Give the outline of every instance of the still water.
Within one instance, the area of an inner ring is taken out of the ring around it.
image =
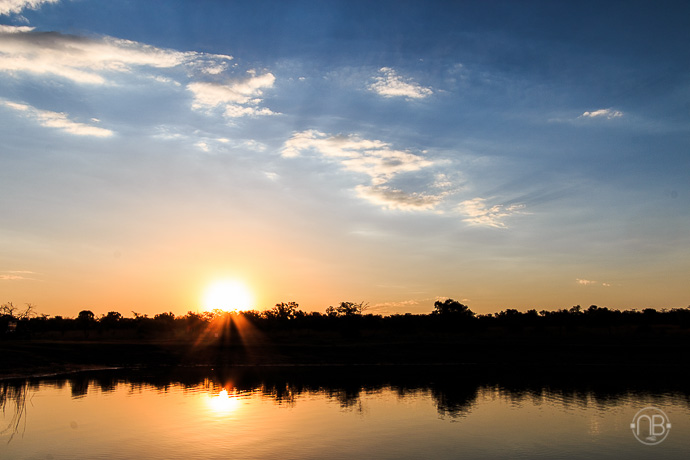
[[[548,379],[529,382],[490,378],[456,369],[445,372],[427,369],[345,368],[335,370],[294,368],[289,370],[237,369],[231,372],[210,369],[113,371],[83,373],[65,377],[0,382],[0,459],[229,459],[325,459],[588,458],[690,458],[690,393],[676,387],[633,386],[624,382],[591,383]],[[636,440],[630,425],[636,413],[649,405],[664,412],[672,424],[663,442],[651,447]]]

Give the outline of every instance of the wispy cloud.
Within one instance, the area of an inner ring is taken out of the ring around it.
[[[304,152],[313,151],[324,157],[335,160],[341,164],[345,169],[370,176],[374,185],[381,185],[387,182],[394,176],[399,173],[416,171],[431,166],[433,162],[418,154],[393,148],[390,144],[377,140],[362,139],[353,135],[330,135],[314,130],[308,130],[296,133],[286,142],[282,151],[282,156],[287,158],[297,156]]]
[[[205,152],[209,152],[210,151],[210,147],[207,142],[203,141],[199,141],[195,143],[195,146]]]
[[[600,118],[611,119],[618,118],[623,116],[623,112],[608,108],[606,109],[601,109],[593,111],[587,111],[582,114],[579,118]]]
[[[383,314],[399,313],[401,309],[403,310],[418,307],[423,303],[417,300],[405,300],[403,301],[395,301],[383,302],[377,303],[371,306],[371,311],[376,313]]]
[[[51,32],[47,33],[39,33],[21,28],[6,28],[0,29],[0,71],[8,73],[29,73],[41,75],[49,74],[67,79],[76,83],[98,85],[113,83],[113,75],[133,73],[136,68],[163,69],[184,66],[191,72],[212,73],[222,68],[231,60],[231,56],[179,51],[159,48],[133,41],[118,39],[112,37],[88,38]]]
[[[501,204],[493,205],[488,205],[485,198],[478,197],[461,202],[457,209],[458,213],[467,216],[462,220],[472,225],[499,228],[508,228],[504,221],[506,218],[516,214],[522,214],[525,204],[514,204],[507,206]]]
[[[372,305],[372,308],[393,307],[402,307],[407,306],[418,305],[421,303],[417,300],[407,300],[403,301],[395,301],[378,303],[374,305]]]
[[[52,128],[58,129],[69,134],[80,136],[109,137],[115,134],[111,130],[73,121],[64,113],[50,111],[38,109],[29,105],[10,101],[0,100],[0,104],[21,113],[25,117],[35,121],[42,126]]]
[[[44,4],[49,3],[56,3],[60,0],[0,0],[0,15],[6,15],[18,13],[27,8],[30,9],[37,9]]]
[[[21,280],[31,280],[32,278],[23,275],[30,275],[35,273],[31,271],[21,270],[11,270],[9,271],[5,271],[0,273],[0,280],[12,281]]]
[[[369,89],[384,97],[403,97],[411,99],[421,99],[429,96],[433,93],[432,88],[424,87],[410,79],[405,79],[397,74],[395,69],[384,67],[379,70],[379,76],[374,77],[374,82],[369,87]]]
[[[126,88],[128,83],[123,76],[153,80],[160,83],[184,87],[193,94],[191,109],[209,112],[219,111],[227,118],[276,114],[271,110],[262,106],[264,91],[273,87],[276,78],[270,71],[259,75],[252,69],[239,79],[228,74],[231,68],[232,56],[165,49],[133,41],[107,37],[89,38],[57,33],[37,33],[26,27],[3,26],[0,30],[0,71],[20,79],[25,74],[31,74],[66,79],[78,85],[106,85]],[[86,127],[70,124],[59,116],[35,112],[36,118],[42,119],[45,125],[58,126],[72,132],[87,132]],[[106,135],[105,131],[95,128],[90,131],[91,135]]]
[[[18,26],[4,25],[0,25],[0,34],[23,33],[24,33],[30,32],[36,28],[29,26]]]
[[[611,285],[610,283],[606,282],[600,282],[595,280],[583,279],[577,278],[576,280],[577,284],[584,286],[599,285],[603,286],[604,287],[610,287]]]
[[[589,285],[596,284],[597,282],[597,281],[585,279],[579,279],[579,278],[575,280],[578,284],[586,286]]]
[[[275,76],[271,73],[267,73],[257,76],[255,71],[248,71],[248,77],[223,83],[209,82],[194,82],[187,85],[187,89],[193,93],[194,97],[193,108],[197,110],[211,110],[220,107],[226,117],[233,118],[245,116],[272,115],[276,114],[269,109],[256,107],[262,102],[263,90],[274,86]]]
[[[358,197],[385,208],[405,210],[427,210],[434,209],[446,194],[442,193],[408,192],[390,184],[391,180],[403,173],[412,173],[433,166],[435,163],[420,154],[398,149],[387,143],[379,140],[364,139],[354,135],[330,135],[314,130],[296,132],[284,145],[281,153],[283,157],[290,158],[311,152],[334,162],[347,171],[355,172],[369,177],[369,183],[356,186],[355,191]],[[437,184],[431,184],[433,189]]]
[[[372,203],[389,209],[410,210],[418,211],[435,209],[442,200],[444,196],[443,194],[434,195],[414,192],[408,193],[401,190],[382,185],[372,186],[359,185],[354,189],[359,197]]]

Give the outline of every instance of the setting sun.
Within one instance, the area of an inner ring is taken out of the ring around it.
[[[204,293],[203,302],[203,307],[207,310],[244,311],[252,308],[254,300],[253,295],[246,285],[241,282],[224,280],[216,282],[208,286]]]

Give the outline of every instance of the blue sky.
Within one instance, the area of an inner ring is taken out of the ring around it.
[[[185,313],[196,308],[204,286],[216,278],[239,278],[255,292],[259,309],[281,301],[298,301],[306,310],[321,310],[341,300],[367,301],[376,312],[427,312],[439,296],[463,300],[479,313],[509,308],[559,308],[577,304],[629,308],[687,306],[690,269],[690,153],[690,9],[685,2],[409,2],[296,2],[0,0],[0,216],[0,301],[29,302],[49,314],[74,314],[81,309]]]

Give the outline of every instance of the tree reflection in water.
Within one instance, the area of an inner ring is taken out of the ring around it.
[[[624,378],[614,379],[594,379],[587,373],[563,376],[529,374],[530,378],[508,378],[506,373],[493,373],[485,368],[430,366],[290,366],[284,367],[243,367],[215,369],[202,367],[186,368],[174,367],[159,369],[114,370],[79,373],[64,377],[38,381],[0,382],[0,407],[8,423],[0,435],[8,435],[8,442],[26,426],[27,406],[33,386],[46,383],[60,388],[69,384],[73,398],[83,398],[92,387],[109,394],[126,384],[131,394],[153,389],[164,394],[175,388],[191,392],[202,391],[217,395],[222,391],[230,392],[234,395],[258,395],[277,404],[292,406],[299,403],[300,397],[316,394],[324,395],[338,403],[342,409],[362,411],[362,396],[391,390],[403,398],[407,395],[427,394],[432,398],[440,417],[463,417],[471,412],[481,394],[489,392],[517,404],[524,400],[555,402],[564,406],[610,405],[636,399],[644,395],[648,397],[674,395],[690,406],[690,394],[685,380],[645,381]]]
[[[571,376],[560,379],[551,375],[524,379],[512,379],[483,372],[472,372],[454,367],[431,367],[420,369],[403,366],[353,366],[333,367],[306,366],[302,367],[244,367],[219,369],[201,368],[184,368],[117,370],[77,374],[52,382],[59,385],[70,384],[73,398],[83,397],[92,385],[106,394],[122,384],[128,384],[132,392],[154,387],[158,392],[167,393],[173,386],[191,390],[206,386],[210,392],[218,392],[225,388],[232,388],[241,393],[257,393],[279,404],[295,405],[299,396],[310,393],[324,394],[335,400],[344,408],[356,407],[363,394],[390,388],[404,398],[405,394],[426,392],[432,396],[441,416],[459,416],[471,408],[482,391],[491,390],[516,402],[524,398],[551,399],[566,405],[586,406],[593,403],[606,403],[634,398],[639,394],[665,394],[672,393],[680,395],[690,404],[690,395],[683,385],[673,385],[672,381],[662,383],[623,379],[618,382],[607,380],[595,385],[589,375],[582,373],[578,379]],[[16,399],[26,393],[5,384],[2,403],[9,397]]]
[[[0,408],[3,414],[3,419],[9,412],[10,420],[6,427],[0,433],[0,437],[9,434],[7,443],[11,442],[14,437],[19,431],[21,427],[24,432],[26,428],[27,402],[30,399],[30,388],[28,380],[21,382],[0,382]]]

